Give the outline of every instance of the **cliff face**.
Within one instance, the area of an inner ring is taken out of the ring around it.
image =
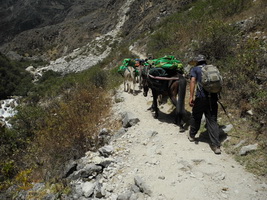
[[[0,24],[1,28],[0,33],[0,51],[10,57],[17,58],[23,56],[46,59],[55,59],[70,52],[74,49],[85,45],[98,36],[102,35],[114,29],[120,18],[118,13],[125,1],[121,0],[92,0],[88,1],[82,0],[26,0],[8,0],[1,3],[0,14]],[[126,0],[130,2],[130,10],[127,14],[128,20],[122,28],[122,33],[125,39],[133,39],[138,35],[146,31],[152,30],[152,27],[163,17],[176,11],[190,1],[183,0],[181,1],[162,0]]]

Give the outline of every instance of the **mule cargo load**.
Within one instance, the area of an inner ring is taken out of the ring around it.
[[[135,68],[135,61],[131,60],[133,59],[127,58],[125,59],[124,59],[122,64],[118,69],[118,73],[122,75],[122,77],[124,73],[128,66],[129,67],[133,67]],[[139,75],[139,71],[136,69],[135,69],[135,73],[138,75]]]
[[[123,65],[119,67],[118,72],[119,74],[123,75],[127,67]]]
[[[134,61],[129,58],[127,58],[123,60],[123,65],[127,67],[130,66],[134,67],[135,65],[135,61]]]
[[[150,61],[150,65],[151,63],[154,67],[158,67],[166,69],[174,70],[178,70],[183,71],[183,65],[181,61],[176,59],[174,56],[164,56],[164,57],[156,59]]]

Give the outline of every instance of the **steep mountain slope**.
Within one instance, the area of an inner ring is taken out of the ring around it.
[[[3,2],[0,9],[0,16],[3,16],[0,20],[1,29],[0,34],[0,51],[9,56],[18,59],[22,56],[31,57],[35,59],[54,59],[66,54],[77,48],[82,46],[99,36],[113,30],[121,18],[119,10],[125,2],[132,2],[128,5],[130,10],[126,13],[128,20],[122,28],[121,35],[126,39],[134,39],[140,34],[148,30],[153,31],[153,26],[159,22],[161,18],[170,14],[191,1],[182,1],[140,0],[130,0],[126,1],[118,0],[112,0],[106,1],[102,0],[78,1],[61,0],[47,1],[32,1],[15,0]]]
[[[25,1],[20,0],[16,1],[9,1],[1,6],[1,14],[3,17],[0,23],[4,29],[1,29],[1,43],[3,52],[7,53],[10,51],[14,51],[20,55],[24,56],[26,54],[30,56],[47,54],[49,55],[48,51],[56,50],[55,55],[60,55],[81,46],[96,36],[94,35],[105,33],[113,29],[117,19],[116,14],[118,9],[121,5],[122,1],[101,1],[97,0],[85,1],[71,1],[67,0],[49,1]]]

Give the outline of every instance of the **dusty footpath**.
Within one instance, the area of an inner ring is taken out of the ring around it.
[[[124,92],[121,87],[117,92],[116,97],[122,99],[118,103],[114,103],[113,109],[116,116],[124,112],[131,112],[140,120],[137,124],[129,128],[126,133],[111,142],[111,145],[115,148],[116,156],[124,163],[123,167],[119,170],[112,180],[117,187],[113,189],[119,193],[123,193],[129,189],[137,176],[141,178],[149,191],[148,194],[135,197],[137,199],[150,199],[155,200],[159,199],[170,200],[196,200],[200,199],[211,200],[223,199],[236,200],[267,200],[267,187],[266,182],[249,173],[230,156],[225,153],[222,147],[222,155],[215,155],[206,142],[200,142],[196,144],[188,141],[187,136],[188,129],[185,133],[179,133],[179,128],[173,123],[173,117],[170,113],[170,105],[166,104],[160,107],[159,119],[154,119],[150,111],[146,111],[151,104],[152,99],[151,93],[145,98],[140,91],[136,96]]]

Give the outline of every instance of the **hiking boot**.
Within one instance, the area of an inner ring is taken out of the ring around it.
[[[221,150],[219,146],[213,146],[212,144],[211,148],[214,152],[216,154],[221,154]]]
[[[188,138],[190,142],[192,142],[196,141],[195,136],[190,136],[192,135],[188,134]]]

